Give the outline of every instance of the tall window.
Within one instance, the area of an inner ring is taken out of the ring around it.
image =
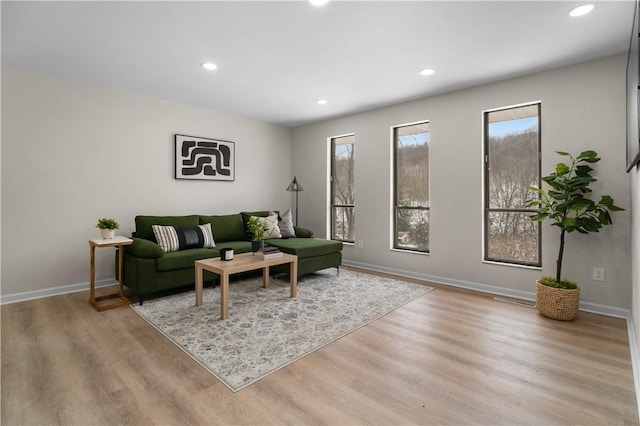
[[[414,124],[393,127],[394,183],[394,227],[393,248],[424,252],[429,252],[429,224],[430,214],[429,191],[429,157],[430,127],[428,121]]]
[[[354,242],[354,215],[355,203],[354,180],[354,146],[355,138],[353,134],[346,136],[336,137],[331,139],[331,203],[331,238],[335,240],[350,242]]]
[[[533,185],[540,186],[540,155],[541,143],[540,120],[541,114],[540,103],[507,108],[484,113],[485,174],[484,227],[485,260],[516,264],[536,266],[541,266],[541,223],[532,221],[529,217],[534,211],[526,207],[527,200],[537,195],[528,188]]]

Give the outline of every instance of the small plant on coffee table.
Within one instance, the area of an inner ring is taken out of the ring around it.
[[[263,239],[268,226],[264,220],[260,220],[258,217],[252,216],[247,220],[247,228],[252,235],[252,251],[255,252],[259,250],[264,247]]]
[[[255,216],[251,216],[247,222],[247,228],[252,235],[252,241],[259,241],[263,239],[268,226],[266,222],[259,220],[259,218]]]

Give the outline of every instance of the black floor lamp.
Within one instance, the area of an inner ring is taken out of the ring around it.
[[[291,191],[296,193],[296,202],[295,209],[296,213],[295,218],[295,224],[297,227],[298,223],[298,193],[302,191],[304,191],[303,187],[299,184],[295,175],[293,180],[286,189],[286,191]]]

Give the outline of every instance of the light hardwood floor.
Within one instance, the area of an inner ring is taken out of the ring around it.
[[[490,296],[435,285],[436,290],[234,394],[128,307],[98,313],[88,304],[88,291],[1,306],[1,421],[2,425],[55,424],[81,425],[100,424],[261,424],[350,424],[562,425],[639,424],[625,320],[581,312],[578,319],[569,323],[544,319],[532,308],[496,301]]]

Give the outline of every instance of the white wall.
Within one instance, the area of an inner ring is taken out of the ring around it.
[[[588,149],[595,149],[603,159],[597,164],[599,181],[594,186],[596,194],[607,193],[628,210],[613,215],[614,224],[598,234],[584,235],[572,234],[567,237],[563,269],[565,277],[579,282],[582,289],[582,301],[622,309],[631,309],[630,246],[630,184],[625,169],[625,75],[626,57],[621,55],[589,63],[546,72],[352,115],[297,128],[293,131],[294,171],[306,190],[300,194],[300,223],[318,230],[325,229],[327,217],[326,203],[327,137],[355,132],[356,240],[363,240],[365,248],[345,247],[344,256],[347,262],[442,278],[446,281],[509,289],[515,292],[533,292],[535,279],[541,275],[554,275],[559,233],[547,223],[543,227],[543,271],[482,263],[482,110],[540,100],[542,104],[543,175],[553,171],[558,158],[553,151],[565,150],[575,153]],[[390,251],[390,126],[429,119],[431,123],[430,174],[431,207],[430,256]],[[592,266],[605,267],[605,283],[591,281]]]
[[[10,68],[2,68],[2,217],[2,296],[68,285],[89,283],[89,239],[99,236],[95,224],[99,217],[115,217],[121,224],[120,235],[131,235],[135,215],[225,214],[254,209],[285,209],[290,207],[290,194],[284,190],[292,178],[291,133],[287,128],[217,112]],[[175,133],[234,141],[236,145],[236,181],[230,182],[174,180],[174,137]],[[97,280],[114,278],[114,249],[97,249]]]
[[[636,348],[636,354],[640,354],[640,166],[637,166],[630,171],[632,216],[631,219],[631,259],[632,298],[632,316],[634,327]],[[637,376],[640,372],[636,372]]]

